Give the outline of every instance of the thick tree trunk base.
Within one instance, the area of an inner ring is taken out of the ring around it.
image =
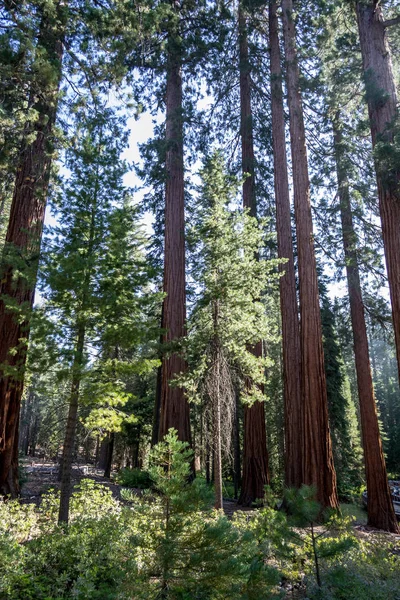
[[[265,486],[269,484],[268,461],[268,456],[266,438],[265,415],[265,407],[263,402],[256,401],[251,407],[246,406],[244,412],[244,445],[243,468],[242,486],[238,504],[242,506],[250,506],[257,500],[263,500],[265,492]]]

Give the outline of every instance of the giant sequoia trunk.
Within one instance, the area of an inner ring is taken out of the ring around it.
[[[354,227],[350,200],[349,185],[346,170],[346,162],[340,125],[340,116],[338,113],[333,121],[335,155],[336,159],[343,241],[352,324],[359,402],[368,496],[368,525],[392,532],[398,532],[398,526],[392,503],[388,482],[378,422],[370,362],[367,334],[356,247],[357,239]]]
[[[399,127],[396,90],[389,47],[381,8],[378,2],[363,3],[357,2],[357,15],[370,124],[373,148],[380,141],[388,150],[386,160],[376,160],[376,172],[382,230],[392,309],[398,367],[400,376],[400,221],[400,164],[389,166],[390,147],[392,146],[395,121]]]
[[[185,289],[185,236],[183,142],[182,102],[181,43],[176,25],[169,33],[167,75],[166,106],[166,144],[167,148],[166,163],[165,226],[164,265],[164,291],[166,295],[163,306],[163,328],[166,332],[164,336],[164,344],[170,344],[178,341],[185,333],[186,304]],[[162,359],[159,439],[161,440],[171,427],[176,429],[180,440],[190,442],[189,406],[182,388],[170,385],[171,380],[186,369],[185,361],[178,352],[173,352]]]
[[[278,28],[277,5],[275,0],[271,0],[269,6],[269,26],[270,44],[272,129],[274,164],[274,174],[278,252],[279,257],[287,261],[279,267],[284,274],[280,279],[280,301],[282,325],[283,382],[285,438],[285,485],[289,487],[300,487],[302,482],[302,427],[300,339],[292,235],[286,147],[281,63]]]
[[[37,120],[26,125],[25,139],[32,139],[21,149],[1,267],[0,306],[0,495],[17,496],[19,492],[18,473],[18,426],[30,325],[29,314],[33,302],[46,200],[50,174],[53,130],[56,116],[58,93],[61,76],[63,48],[62,44],[66,11],[64,6],[59,5],[54,15],[46,12],[42,17],[36,52],[40,57],[37,79],[32,84],[31,97],[36,99],[32,107],[37,111]],[[43,61],[49,66],[44,70]]]
[[[251,407],[244,406],[243,463],[243,472],[241,492],[238,502],[242,505],[250,505],[258,498],[264,498],[264,487],[268,484],[269,478],[265,418],[265,406],[263,402],[256,401]],[[242,158],[242,170],[247,176],[243,184],[243,206],[249,208],[252,216],[256,217],[255,178],[253,132],[251,101],[251,82],[248,49],[247,28],[245,16],[240,5],[239,10],[239,50],[240,84],[241,134]],[[255,356],[262,356],[262,341],[255,345],[254,350]]]
[[[302,369],[303,425],[302,478],[304,484],[315,486],[319,502],[325,507],[338,507],[336,481],[328,419],[327,396],[322,339],[321,321],[314,245],[304,121],[299,81],[299,76],[293,15],[292,0],[282,0],[282,11],[287,80],[294,197],[298,255],[301,351]]]

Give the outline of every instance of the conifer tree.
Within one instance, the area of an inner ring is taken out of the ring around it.
[[[0,363],[1,367],[0,390],[0,494],[18,495],[18,431],[19,413],[23,388],[23,379],[29,333],[29,313],[32,307],[37,273],[41,238],[53,150],[53,131],[57,109],[58,93],[61,77],[63,45],[68,9],[64,2],[45,3],[40,6],[40,23],[33,65],[34,77],[29,94],[29,103],[32,108],[32,116],[25,126],[22,145],[17,168],[8,226],[2,258],[0,299]]]
[[[230,452],[230,445],[236,398],[235,379],[239,378],[241,394],[244,403],[250,405],[263,400],[264,369],[267,361],[251,350],[258,339],[271,339],[272,335],[264,304],[260,299],[268,283],[275,277],[270,270],[277,264],[272,260],[268,262],[258,256],[264,240],[256,219],[249,215],[248,209],[243,213],[229,209],[229,203],[233,201],[236,184],[228,179],[224,172],[224,164],[220,155],[215,154],[208,161],[202,173],[203,183],[199,211],[199,223],[194,232],[193,241],[196,245],[198,257],[192,274],[201,291],[189,321],[189,332],[187,340],[190,370],[184,381],[190,397],[203,399],[211,412],[213,425],[214,473],[216,493],[216,507],[222,508],[222,487],[221,446]],[[250,491],[252,500],[264,497],[264,489],[258,491],[256,479]]]
[[[75,145],[68,150],[66,164],[71,174],[57,205],[59,224],[51,233],[45,258],[45,291],[48,298],[47,309],[62,326],[63,347],[67,362],[70,385],[68,414],[61,468],[61,492],[59,522],[68,522],[71,468],[82,384],[88,377],[88,352],[100,352],[104,359],[94,365],[91,387],[92,396],[103,397],[102,415],[107,408],[124,399],[118,378],[119,372],[118,347],[132,346],[144,337],[143,313],[139,310],[142,302],[138,299],[142,293],[144,303],[143,285],[148,283],[150,272],[142,254],[143,236],[137,229],[135,214],[129,205],[128,192],[121,181],[128,167],[119,157],[127,139],[120,120],[110,108],[89,117],[85,112],[77,114]]]
[[[242,192],[243,196],[243,206],[249,210],[252,217],[257,218],[257,207],[255,187],[255,159],[254,152],[252,106],[251,99],[251,71],[249,57],[246,13],[242,1],[238,10],[239,43],[239,72],[240,94],[240,124],[242,163],[242,172],[244,179]],[[244,505],[250,505],[258,498],[262,497],[264,488],[269,482],[269,471],[265,421],[265,403],[261,401],[244,407],[243,462],[243,470],[241,491],[238,503]],[[263,344],[261,339],[254,345],[253,352],[256,357],[263,357]]]
[[[289,112],[295,213],[298,257],[299,283],[301,355],[302,363],[302,388],[304,412],[303,423],[302,482],[316,487],[318,501],[324,507],[338,508],[336,477],[333,460],[328,418],[327,398],[317,277],[314,247],[307,154],[300,84],[300,77],[296,45],[296,34],[292,0],[283,0],[282,5],[283,36],[284,40]]]
[[[399,531],[394,511],[389,488],[378,421],[370,361],[365,315],[360,278],[357,250],[357,238],[354,227],[348,176],[349,165],[342,130],[342,125],[339,111],[337,111],[333,120],[334,138],[334,146],[336,161],[343,243],[346,265],[346,271],[350,305],[359,401],[368,497],[368,518],[370,525],[389,531]]]
[[[349,495],[354,488],[359,488],[362,480],[360,476],[361,464],[361,446],[355,405],[351,397],[350,391],[344,368],[344,363],[339,343],[334,314],[324,282],[320,281],[321,312],[327,391],[329,417],[335,466],[338,480],[338,493],[344,498]]]
[[[284,108],[283,101],[281,58],[279,40],[277,10],[277,3],[273,0],[269,4],[269,28],[271,75],[271,99],[275,194],[278,256],[286,261],[279,266],[284,273],[280,280],[280,298],[282,329],[283,372],[285,456],[285,485],[289,487],[300,487],[302,480],[301,464],[302,440],[301,374],[300,338],[294,260],[291,221],[285,130]]]
[[[355,2],[362,58],[366,96],[368,106],[372,143],[375,150],[375,163],[379,200],[379,207],[382,225],[382,230],[392,307],[392,312],[400,379],[400,264],[398,258],[400,254],[400,195],[399,191],[400,181],[400,170],[398,154],[399,123],[398,108],[398,100],[387,33],[387,27],[400,22],[400,16],[385,22],[381,3],[376,0]]]

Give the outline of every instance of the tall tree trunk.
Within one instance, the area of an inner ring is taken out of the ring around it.
[[[181,40],[179,36],[179,25],[174,24],[169,34],[168,51],[166,104],[166,143],[167,147],[166,164],[165,227],[164,266],[164,291],[166,295],[163,305],[163,320],[162,327],[166,332],[164,336],[164,344],[176,342],[185,335],[186,302],[185,285],[185,229],[184,196],[183,136],[182,103]],[[177,351],[162,359],[159,440],[163,438],[170,428],[176,428],[180,440],[190,442],[190,429],[189,406],[182,388],[177,386],[170,386],[169,382],[177,375],[186,370],[186,363]]]
[[[108,452],[108,438],[106,437],[101,440],[98,459],[97,466],[100,470],[105,470]]]
[[[112,464],[113,460],[113,456],[115,440],[115,432],[111,432],[109,435],[108,443],[107,448],[107,453],[106,464],[104,472],[104,477],[109,478],[111,477]]]
[[[240,431],[240,400],[239,391],[237,388],[235,391],[235,418],[234,422],[233,443],[233,458],[234,492],[234,499],[238,500],[239,493],[239,489],[241,486],[241,466]]]
[[[356,8],[368,107],[373,148],[379,142],[385,144],[389,150],[393,145],[393,139],[395,120],[399,127],[398,101],[394,79],[389,45],[381,7],[377,1],[367,3],[357,1]],[[383,161],[381,165],[377,159],[375,164],[384,247],[390,292],[399,376],[400,381],[400,222],[400,164],[388,168],[388,160]]]
[[[285,445],[285,485],[289,487],[300,487],[302,482],[302,410],[300,336],[292,236],[290,202],[285,133],[285,126],[282,83],[282,75],[278,28],[277,5],[276,0],[271,0],[269,6],[269,20],[271,83],[272,135],[273,140],[274,172],[278,257],[286,259],[285,263],[279,266],[284,275],[280,277],[280,300],[282,327],[283,377]]]
[[[303,111],[300,90],[292,0],[282,0],[282,11],[287,81],[294,196],[298,254],[302,380],[303,410],[304,418],[303,427],[302,480],[304,484],[315,486],[318,500],[323,507],[338,507],[336,481],[328,419],[326,380],[325,375],[319,300],[310,198],[310,192]]]
[[[41,61],[46,60],[49,68],[42,82],[41,76],[32,84],[31,97],[40,97],[32,107],[37,111],[38,116],[35,122],[27,124],[24,137],[34,139],[24,146],[20,155],[11,207],[9,223],[2,257],[0,295],[0,364],[2,368],[0,374],[0,494],[15,497],[19,494],[18,472],[18,426],[30,325],[29,312],[33,303],[46,201],[50,174],[53,130],[56,117],[58,94],[62,68],[63,40],[66,10],[60,3],[54,15],[47,11],[42,17],[36,52],[41,54]],[[21,318],[20,311],[25,315]]]
[[[219,320],[219,305],[218,300],[215,300],[213,308],[214,340],[213,373],[215,395],[212,399],[213,405],[213,440],[214,474],[215,503],[214,505],[216,509],[222,509],[223,505],[222,486],[223,488],[222,475],[222,454],[221,431],[221,392],[220,369],[221,356],[218,336]]]
[[[256,401],[251,407],[244,406],[243,462],[243,475],[241,492],[238,503],[245,506],[250,505],[258,498],[264,498],[264,487],[269,483],[269,473],[265,418],[265,402]],[[239,4],[239,53],[240,87],[241,135],[242,157],[242,172],[247,175],[243,185],[243,204],[245,208],[249,208],[252,216],[256,217],[255,174],[255,167],[251,102],[251,79],[248,48],[247,27],[245,15],[241,4]],[[253,352],[256,357],[262,356],[262,340],[254,346]]]
[[[349,185],[346,171],[347,167],[340,123],[340,116],[338,112],[332,122],[334,133],[334,147],[336,160],[343,242],[352,324],[360,413],[368,496],[368,524],[374,527],[397,533],[398,527],[391,498],[379,428],[369,355],[367,332],[361,288],[356,247],[358,242],[354,227],[350,200]]]
[[[90,204],[90,221],[87,246],[87,262],[82,283],[80,301],[76,316],[76,342],[72,370],[72,378],[69,408],[60,472],[61,476],[59,523],[68,523],[69,515],[69,506],[71,490],[71,476],[72,462],[76,433],[79,399],[79,393],[83,362],[87,322],[86,317],[89,305],[90,291],[90,285],[93,274],[94,262],[94,250],[99,187],[100,164],[97,163],[94,184],[93,195],[88,197]],[[100,136],[98,147],[100,152],[102,141]]]
[[[152,437],[151,442],[152,447],[157,444],[159,440],[160,421],[161,401],[161,393],[162,371],[162,365],[161,363],[157,370],[156,383],[155,396],[155,400],[153,414]],[[162,359],[162,353],[161,349],[163,341],[163,334],[161,331],[159,341],[160,343],[159,358]],[[163,319],[164,310],[164,306],[163,304],[161,314],[161,327],[162,329],[164,318]]]
[[[69,507],[71,491],[71,473],[76,430],[79,400],[79,395],[85,338],[85,322],[80,322],[77,328],[77,338],[73,361],[71,390],[66,430],[63,451],[61,467],[61,477],[60,502],[58,523],[68,523],[69,515]]]

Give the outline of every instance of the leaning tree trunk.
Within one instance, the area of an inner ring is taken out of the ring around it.
[[[23,148],[20,155],[12,201],[9,222],[2,259],[0,294],[0,494],[15,497],[19,494],[18,469],[18,426],[30,325],[30,313],[33,303],[46,201],[52,157],[53,130],[56,117],[58,93],[62,69],[63,40],[66,10],[60,3],[54,15],[47,13],[42,16],[36,52],[40,55],[40,64],[46,59],[46,73],[42,77],[43,64],[39,65],[37,79],[32,84],[31,97],[36,99],[32,107],[38,114],[36,121],[26,124],[25,139],[31,140]]]
[[[285,485],[289,487],[300,487],[302,482],[302,413],[300,337],[293,248],[287,160],[285,134],[285,126],[282,83],[282,75],[278,28],[277,5],[276,0],[271,0],[269,6],[269,27],[270,45],[272,129],[274,164],[274,174],[278,252],[279,258],[287,260],[279,267],[284,274],[280,279],[280,300],[282,327],[284,419],[285,437]]]
[[[321,320],[314,245],[307,157],[303,111],[300,90],[292,0],[282,0],[282,12],[287,80],[293,177],[294,199],[298,254],[302,375],[303,414],[304,416],[303,427],[302,478],[303,484],[315,486],[318,500],[323,507],[338,507],[336,483],[336,475],[333,463],[332,447],[328,419],[327,394],[323,352]]]
[[[374,149],[379,142],[384,148],[382,159],[376,158],[375,164],[384,247],[390,292],[398,368],[400,377],[400,219],[400,163],[390,165],[390,150],[393,149],[395,120],[399,128],[399,120],[397,104],[398,100],[394,79],[390,52],[382,10],[378,2],[363,3],[357,2],[356,9],[361,49],[372,140]]]
[[[340,115],[338,112],[332,122],[334,133],[334,147],[336,160],[342,232],[351,315],[358,390],[368,498],[368,522],[371,526],[396,533],[398,532],[398,526],[391,498],[380,434],[374,393],[368,346],[367,332],[361,288],[357,252],[357,238],[354,228],[347,174],[347,167],[340,123]]]
[[[264,497],[264,487],[269,483],[269,474],[265,419],[265,402],[256,401],[253,405],[244,407],[243,460],[243,473],[241,491],[238,503],[244,506],[251,505],[256,499]],[[255,172],[252,116],[251,103],[251,77],[250,73],[246,19],[241,5],[239,5],[239,57],[240,79],[241,142],[242,150],[242,172],[247,175],[243,185],[243,204],[245,208],[249,208],[252,216],[256,217]],[[253,352],[256,357],[262,356],[262,340],[254,346]]]
[[[186,303],[185,284],[185,234],[184,189],[183,139],[182,102],[181,43],[176,29],[169,33],[166,102],[166,144],[167,148],[166,163],[165,227],[164,266],[164,291],[166,295],[163,306],[163,314],[164,344],[177,343],[185,334]],[[162,359],[159,438],[161,441],[170,428],[176,428],[180,440],[190,442],[190,430],[189,407],[183,388],[169,384],[177,374],[186,371],[186,363],[179,352],[173,352]]]

